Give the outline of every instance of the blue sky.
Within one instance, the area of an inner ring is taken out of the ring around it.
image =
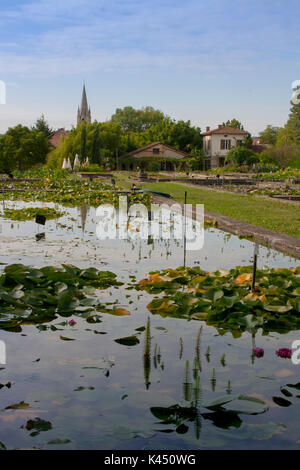
[[[116,108],[130,105],[137,107],[152,105],[174,118],[188,120],[204,129],[207,124],[212,127],[234,117],[240,119],[248,130],[255,135],[268,124],[282,125],[286,122],[290,105],[291,83],[300,78],[300,65],[299,30],[300,4],[298,0],[151,0],[1,0],[0,8],[0,80],[5,80],[7,87],[7,105],[0,105],[0,133],[18,122],[30,126],[42,112],[53,127],[70,127],[75,124],[77,107],[80,102],[83,81],[85,81],[93,118],[102,121],[109,119]]]

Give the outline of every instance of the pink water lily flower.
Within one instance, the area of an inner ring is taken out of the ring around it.
[[[253,354],[254,352],[255,357],[260,358],[264,356],[264,349],[257,347],[253,349]]]
[[[283,358],[287,359],[286,358],[290,359],[292,355],[292,350],[287,348],[281,348],[276,351],[276,355],[279,357]]]
[[[76,325],[76,321],[72,319],[70,320],[68,321],[70,322],[68,322],[70,326],[72,326]]]

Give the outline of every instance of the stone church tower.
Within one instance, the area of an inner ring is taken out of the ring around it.
[[[84,121],[87,123],[91,123],[91,112],[89,107],[88,106],[87,98],[86,93],[85,85],[84,84],[82,96],[81,107],[79,108],[78,106],[77,121],[77,125],[79,125]]]

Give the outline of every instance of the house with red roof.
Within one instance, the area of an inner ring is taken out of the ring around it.
[[[150,159],[156,158],[161,165],[161,170],[174,170],[175,166],[174,161],[182,159],[188,157],[192,157],[192,155],[163,143],[161,142],[155,142],[150,144],[132,151],[123,155],[119,157],[119,165],[120,169],[125,170],[134,170],[142,166],[147,165],[147,159],[150,163]]]
[[[219,125],[218,128],[212,130],[208,127],[206,128],[206,132],[202,133],[203,141],[203,149],[205,154],[206,160],[206,167],[216,168],[222,166],[224,166],[227,153],[234,147],[241,145],[244,141],[250,134],[249,132],[239,129],[227,126]]]
[[[63,137],[66,138],[69,132],[70,131],[66,131],[64,128],[61,128],[53,132],[52,136],[50,137],[49,142],[54,148],[58,147]]]

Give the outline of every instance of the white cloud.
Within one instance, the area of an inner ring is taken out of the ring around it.
[[[42,0],[21,4],[13,10],[4,8],[0,9],[0,21],[5,29],[8,23],[12,32],[14,24],[16,33],[15,37],[1,38],[0,67],[9,73],[59,76],[67,73],[74,74],[81,73],[83,69],[87,71],[124,69],[133,71],[143,67],[156,67],[182,69],[230,71],[247,69],[261,60],[267,61],[275,59],[271,49],[269,56],[264,54],[263,41],[268,44],[275,40],[279,46],[286,47],[280,35],[275,32],[272,24],[266,23],[264,11],[257,11],[257,17],[250,16],[244,0],[240,1],[235,7],[228,7],[228,2],[223,0],[212,0],[208,3],[203,0],[171,0]],[[16,29],[20,24],[20,32]]]

